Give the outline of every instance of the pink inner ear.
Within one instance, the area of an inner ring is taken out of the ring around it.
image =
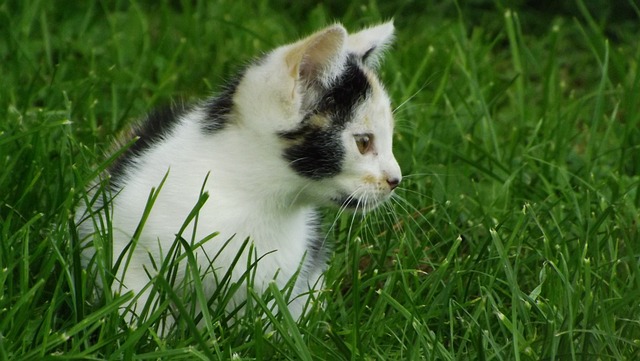
[[[346,59],[345,43],[347,35],[346,31],[341,25],[335,25],[310,36],[296,43],[287,55],[287,64],[292,67],[292,76],[299,78],[306,82],[314,83],[316,82],[327,83],[337,76],[342,68]]]

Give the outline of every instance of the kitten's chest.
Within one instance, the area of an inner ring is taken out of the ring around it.
[[[217,238],[228,239],[232,237],[241,241],[248,237],[258,246],[268,251],[275,249],[292,249],[303,248],[308,240],[314,237],[316,230],[316,210],[310,207],[274,207],[271,201],[250,196],[243,192],[237,192],[219,187],[215,179],[210,179],[205,203],[197,210],[197,215],[186,228],[186,234],[193,235],[198,239],[202,239],[213,233],[218,233]],[[182,227],[185,219],[196,210],[198,199],[204,201],[198,187],[187,187],[182,180],[174,185],[170,178],[156,201],[147,227],[158,230],[158,234],[173,234]],[[188,192],[184,189],[191,189],[195,191]]]
[[[234,268],[235,277],[239,279],[245,270],[245,266],[260,260],[256,267],[258,278],[265,278],[261,281],[268,282],[276,274],[288,280],[301,266],[301,262],[304,258],[306,265],[320,264],[319,260],[324,256],[318,253],[319,223],[315,208],[299,208],[292,209],[267,207],[265,202],[245,200],[214,189],[209,190],[210,197],[201,207],[194,218],[185,226],[184,222],[193,211],[200,192],[190,194],[182,189],[181,196],[177,197],[181,182],[173,183],[173,173],[167,180],[157,199],[145,224],[139,246],[147,251],[153,251],[159,243],[162,249],[170,249],[179,230],[183,230],[180,236],[190,243],[199,245],[194,251],[200,259],[215,260],[215,267],[221,269]],[[118,203],[114,215],[115,223],[123,234],[114,244],[116,251],[123,250],[138,226],[133,220],[140,218],[124,203]],[[136,193],[126,187],[120,195],[121,199],[129,199]]]
[[[317,252],[318,247],[319,234],[315,211],[310,209],[281,213],[276,211],[256,212],[249,203],[240,207],[229,209],[221,213],[219,208],[214,212],[207,212],[206,207],[203,213],[207,226],[198,237],[202,237],[208,232],[218,232],[217,236],[202,247],[209,254],[221,254],[220,258],[228,261],[234,259],[240,249],[244,248],[244,259],[239,261],[244,264],[249,264],[260,259],[256,266],[258,278],[266,277],[262,281],[268,282],[276,273],[286,281],[302,267],[308,269],[310,265],[319,264],[323,255]]]
[[[240,203],[226,207],[216,207],[216,200],[214,196],[211,203],[204,206],[201,214],[206,220],[207,225],[210,230],[216,230],[224,237],[232,237],[244,239],[248,237],[258,246],[267,251],[278,249],[287,250],[305,249],[308,242],[314,238],[317,232],[316,211],[310,208],[305,208],[294,210],[269,209],[250,202]]]

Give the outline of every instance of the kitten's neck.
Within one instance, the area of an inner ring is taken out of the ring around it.
[[[205,137],[202,141],[193,143],[191,147],[195,149],[207,149],[215,141],[215,148],[205,151],[212,157],[209,161],[216,166],[210,172],[207,188],[214,200],[228,199],[261,212],[272,212],[285,213],[294,212],[303,208],[307,209],[313,206],[312,202],[304,197],[303,190],[309,183],[294,174],[278,152],[273,152],[277,147],[276,140],[258,135],[246,129],[235,127],[226,130],[224,135],[212,140]],[[220,145],[225,149],[225,154],[219,154]]]

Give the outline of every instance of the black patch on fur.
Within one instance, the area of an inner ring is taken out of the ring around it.
[[[289,161],[289,165],[297,172],[301,175],[316,180],[334,176],[340,173],[345,151],[340,138],[340,131],[334,128],[329,130],[309,129],[302,142],[286,149],[284,156]]]
[[[223,129],[228,122],[228,116],[232,111],[234,104],[233,99],[237,88],[242,78],[240,74],[227,84],[219,95],[208,100],[204,106],[207,116],[204,120],[202,126],[203,131],[207,134],[211,134]]]
[[[311,220],[307,223],[314,229],[313,233],[313,237],[308,240],[308,243],[306,260],[307,267],[309,272],[318,268],[322,269],[326,266],[327,256],[328,254],[326,242],[325,243],[326,238],[321,229],[321,217],[315,213]]]
[[[335,124],[343,127],[351,118],[352,113],[355,109],[367,96],[371,90],[371,86],[365,74],[358,64],[359,64],[352,55],[347,62],[345,69],[341,75],[329,89],[324,94],[319,102],[317,112],[321,114],[329,115],[332,120]]]
[[[283,157],[288,161],[291,168],[304,177],[317,180],[337,175],[341,170],[345,151],[340,136],[341,132],[352,118],[355,110],[360,103],[366,99],[371,90],[371,86],[366,76],[355,57],[350,57],[341,76],[327,89],[323,89],[320,99],[303,120],[298,128],[280,134],[281,138],[293,144],[284,151]],[[322,116],[330,120],[328,127],[320,126],[309,120],[314,116]]]
[[[169,107],[162,107],[155,110],[148,115],[139,126],[133,129],[133,136],[140,138],[114,162],[109,169],[112,185],[116,186],[125,173],[127,166],[134,160],[157,143],[168,136],[179,122],[179,118],[195,108],[182,103]],[[225,86],[220,94],[200,104],[206,115],[202,122],[202,131],[207,134],[212,134],[223,129],[228,124],[228,116],[234,107],[233,98],[244,72],[240,72],[240,74],[234,78]]]
[[[133,136],[138,138],[109,168],[112,184],[117,184],[120,178],[125,174],[127,166],[131,162],[170,134],[178,123],[182,115],[188,112],[191,109],[182,103],[169,107],[162,107],[155,110],[148,115],[140,125],[133,129]]]

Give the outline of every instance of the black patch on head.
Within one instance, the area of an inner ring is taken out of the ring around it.
[[[303,176],[317,180],[337,175],[341,170],[343,160],[345,151],[342,144],[339,130],[333,129],[326,130],[310,129],[306,134],[301,142],[292,146],[285,150],[284,156],[289,162],[290,167]]]
[[[109,168],[112,184],[117,184],[119,179],[124,175],[128,164],[166,137],[170,134],[179,122],[182,115],[188,112],[190,108],[181,103],[170,107],[162,107],[157,109],[150,113],[140,125],[133,130],[133,136],[138,138]]]
[[[355,57],[349,57],[343,72],[327,89],[322,89],[320,98],[308,113],[298,128],[280,134],[281,138],[293,144],[284,151],[283,157],[289,162],[290,167],[302,176],[317,180],[337,175],[341,170],[345,152],[340,135],[347,123],[351,121],[355,110],[367,97],[371,90],[371,86],[366,76]],[[329,126],[321,126],[311,121],[312,116],[322,116],[329,120]]]
[[[343,72],[329,89],[325,91],[318,104],[317,113],[329,115],[333,122],[343,127],[346,123],[350,121],[352,114],[355,109],[367,96],[371,90],[371,86],[366,76],[355,57],[351,56],[348,60],[345,68]]]

